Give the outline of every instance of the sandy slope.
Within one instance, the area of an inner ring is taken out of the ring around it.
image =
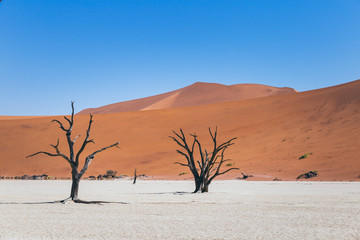
[[[0,239],[152,239],[297,239],[360,239],[360,183],[320,182],[268,182],[214,181],[208,194],[188,194],[194,183],[183,181],[139,181],[135,186],[129,181],[82,181],[80,187],[80,197],[87,200],[119,201],[129,204],[80,205],[76,204],[29,204],[33,203],[58,200],[66,197],[70,188],[71,181],[0,181]],[[3,204],[13,202],[18,204]]]
[[[296,90],[289,88],[278,88],[264,85],[254,84],[240,84],[227,86],[222,84],[198,82],[186,87],[170,92],[154,96],[123,102],[112,104],[97,108],[86,109],[78,113],[81,114],[88,114],[90,113],[95,114],[114,113],[134,111],[147,110],[162,109],[178,107],[195,106],[206,104],[218,103],[238,100],[242,100],[263,97],[287,94],[296,92]]]
[[[89,147],[88,152],[120,140],[120,149],[113,149],[98,155],[88,170],[89,175],[104,173],[108,168],[131,175],[134,168],[138,168],[138,172],[162,178],[190,178],[189,174],[177,177],[180,172],[189,172],[186,168],[172,164],[182,158],[175,153],[176,145],[168,137],[173,129],[183,128],[188,133],[198,132],[200,139],[205,144],[209,143],[207,128],[218,126],[220,140],[237,137],[236,144],[228,150],[228,155],[243,172],[255,175],[255,179],[271,180],[275,178],[293,180],[300,174],[310,170],[319,170],[319,176],[314,180],[359,180],[360,168],[360,81],[323,89],[300,93],[245,100],[191,107],[96,115],[92,133],[97,145]],[[70,176],[69,167],[64,160],[41,156],[25,160],[25,156],[39,150],[51,150],[49,143],[55,144],[58,136],[61,140],[61,148],[65,152],[66,146],[62,133],[56,125],[49,122],[53,117],[33,119],[9,120],[0,120],[0,175],[13,175],[46,173],[53,176]],[[77,115],[74,135],[84,134],[88,119],[87,115]],[[225,177],[232,178],[239,176],[239,172],[233,172]],[[299,160],[300,155],[313,152],[308,158]],[[76,141],[81,142],[81,137]]]
[[[45,117],[43,116],[6,116],[0,115],[0,120],[10,120],[23,119],[38,118]]]

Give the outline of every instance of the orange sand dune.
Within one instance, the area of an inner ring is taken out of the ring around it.
[[[168,138],[172,129],[176,130],[182,127],[186,133],[197,132],[203,145],[210,144],[207,128],[218,126],[220,141],[233,137],[238,137],[234,146],[228,149],[227,155],[243,173],[255,175],[253,179],[270,180],[275,179],[294,180],[299,174],[312,170],[317,170],[320,175],[312,180],[359,180],[360,170],[360,80],[328,88],[292,94],[189,107],[95,115],[92,135],[95,139],[96,145],[89,146],[87,153],[119,140],[121,149],[112,149],[98,155],[89,168],[88,175],[102,174],[108,169],[131,175],[136,167],[140,173],[161,178],[191,179],[190,173],[178,177],[180,172],[190,172],[184,167],[172,163],[183,160],[175,151],[178,146]],[[46,173],[52,176],[70,176],[70,168],[65,160],[42,156],[26,159],[25,156],[40,150],[50,151],[49,143],[54,144],[59,136],[61,149],[66,153],[66,145],[63,134],[56,124],[50,123],[51,117],[34,119],[6,120],[0,121],[0,175],[13,175]],[[76,115],[74,134],[84,134],[88,119],[87,115]],[[234,171],[223,177],[232,179],[239,176],[239,172]],[[307,158],[299,160],[300,155],[312,152]],[[81,136],[76,143],[78,144],[82,141]]]
[[[114,113],[147,110],[164,109],[168,108],[194,106],[240,100],[287,94],[296,92],[296,90],[289,88],[279,88],[256,84],[240,84],[228,86],[220,84],[198,82],[187,87],[170,92],[154,96],[123,102],[112,104],[97,108],[91,108],[80,111],[78,114],[88,114],[90,113],[95,114]]]
[[[23,119],[38,118],[45,117],[43,116],[4,116],[0,115],[0,120],[8,120]]]

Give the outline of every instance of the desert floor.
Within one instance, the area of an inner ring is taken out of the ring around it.
[[[82,199],[87,200],[115,201],[120,203],[97,204],[51,203],[46,202],[63,199],[69,195],[71,181],[5,181],[0,181],[0,239],[360,239],[360,182],[259,182],[237,181],[215,181],[210,186],[210,193],[202,194],[189,194],[193,188],[193,181],[139,181],[134,185],[129,181],[81,181],[79,194]]]

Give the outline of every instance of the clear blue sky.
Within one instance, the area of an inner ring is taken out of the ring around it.
[[[183,87],[198,81],[228,84],[257,83],[280,87],[287,86],[302,91],[340,84],[360,78],[360,0],[236,0],[201,1],[191,0],[144,1],[130,0],[64,0],[60,1],[38,0],[1,0],[0,5],[0,115],[61,115],[70,113],[70,100],[76,101],[76,110],[154,95]]]

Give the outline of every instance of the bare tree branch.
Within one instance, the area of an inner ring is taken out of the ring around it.
[[[73,120],[74,114],[74,103],[72,100],[71,104],[72,110],[71,116],[71,120],[69,119],[65,116],[64,115],[64,119],[68,122],[70,126],[69,129],[73,126],[74,120],[73,122],[74,118]]]
[[[89,156],[93,155],[91,156],[95,156],[96,154],[101,152],[105,150],[113,147],[117,147],[118,146],[120,142],[117,142],[113,144],[98,150],[89,155]]]
[[[64,115],[64,119],[69,123],[70,126],[72,123],[70,119],[69,119],[65,116]]]
[[[72,142],[75,143],[76,139],[81,136],[79,135],[77,135]]]
[[[75,163],[78,164],[79,162],[79,158],[82,153],[84,150],[87,144],[91,142],[94,143],[93,140],[87,140],[89,139],[91,127],[93,120],[92,121],[93,115],[90,114],[90,116],[88,128],[86,134],[86,136],[81,147],[76,155],[75,159]]]
[[[177,133],[173,130],[172,132],[180,139],[182,139],[182,137]]]
[[[174,164],[178,164],[182,166],[185,166],[190,167],[190,165],[188,164],[184,164],[179,162],[175,162]]]
[[[213,133],[209,127],[209,131],[213,144],[213,151],[209,154],[206,149],[203,152],[201,144],[198,140],[196,134],[189,134],[193,137],[193,141],[190,149],[184,134],[180,127],[180,133],[173,131],[175,137],[169,136],[180,146],[187,151],[184,152],[177,150],[178,153],[184,156],[188,160],[188,164],[177,162],[175,163],[184,166],[189,167],[194,177],[196,187],[194,193],[200,190],[203,192],[208,192],[208,186],[214,178],[218,176],[226,173],[232,170],[239,169],[237,168],[230,168],[223,172],[220,172],[220,169],[223,163],[228,161],[231,159],[224,159],[224,153],[226,149],[235,143],[231,142],[237,138],[233,138],[217,146],[217,126]],[[197,146],[200,156],[200,160],[195,161],[194,157],[195,145]],[[199,168],[196,167],[196,162],[197,164]],[[221,152],[221,155],[217,154]]]
[[[230,143],[238,138],[235,138],[237,137],[231,139],[226,142],[225,142],[217,147],[219,148],[217,149],[222,149],[222,148],[230,146],[234,144],[235,143]]]
[[[55,119],[50,122],[57,122],[60,126],[61,129],[66,132],[69,130],[67,129],[65,129],[62,123],[58,120]]]
[[[72,141],[71,137],[74,120],[74,102],[71,102],[72,111],[70,119],[66,116],[63,117],[69,123],[69,128],[65,128],[62,122],[55,119],[51,121],[59,124],[61,131],[62,129],[65,133],[68,144],[69,150],[69,157],[61,152],[60,153],[59,146],[59,139],[57,139],[57,143],[55,145],[51,144],[51,147],[55,149],[56,153],[53,153],[42,151],[37,152],[31,155],[27,156],[27,158],[32,157],[39,154],[44,154],[53,157],[61,157],[68,161],[71,167],[72,180],[72,184],[70,198],[75,202],[85,202],[78,199],[78,193],[79,183],[81,178],[88,168],[91,162],[94,158],[96,154],[113,147],[118,147],[119,142],[113,144],[98,150],[89,155],[85,159],[84,165],[80,173],[78,170],[79,158],[88,143],[94,143],[93,139],[89,140],[91,125],[93,121],[92,119],[93,115],[90,115],[89,123],[85,138],[75,158],[74,151],[74,145],[77,139],[80,135],[76,136]]]
[[[57,155],[62,157],[71,164],[72,164],[71,158],[70,160],[65,154],[64,154],[60,152],[58,147],[59,145],[59,139],[57,139],[57,144],[55,145],[50,144],[55,150],[57,154]]]
[[[37,152],[33,154],[26,156],[26,158],[29,158],[39,154],[43,154],[53,157],[60,157],[64,158],[67,162],[69,162],[70,165],[72,165],[71,161],[64,155],[62,154],[55,154],[43,151],[39,151],[41,152]]]
[[[72,101],[71,104],[72,109],[71,120],[72,124],[74,122],[74,118],[73,120],[74,116],[74,101]]]
[[[176,150],[179,154],[183,155],[187,160],[188,164],[190,164],[190,160],[188,156],[189,155],[187,155],[181,151],[180,150]]]
[[[80,177],[85,173],[89,166],[92,161],[97,153],[99,153],[107,149],[117,146],[120,143],[118,142],[117,142],[113,144],[96,151],[86,157],[84,165],[82,169],[79,174]]]
[[[168,136],[171,138],[180,146],[184,148],[186,148],[184,147],[186,146],[181,143],[175,138],[171,136]]]
[[[54,157],[61,156],[57,154],[47,153],[49,152],[39,151],[41,152],[37,152],[33,154],[26,156],[26,158],[29,158],[39,154],[44,154]]]
[[[196,169],[193,153],[193,148],[195,144],[195,141],[193,142],[192,151],[189,147],[186,141],[186,139],[182,129],[180,127],[180,134],[174,131],[172,132],[177,136],[175,137],[170,136],[173,140],[187,152],[187,154],[179,150],[177,150],[178,153],[182,155],[187,159],[188,165],[194,177],[198,177],[199,175],[198,171]],[[181,143],[180,141],[181,139]]]
[[[199,168],[199,169],[203,170],[201,169],[203,168],[201,162],[199,161],[197,161]]]
[[[239,168],[232,168],[228,169],[225,171],[218,174],[219,175],[217,176],[222,175],[232,170],[239,170]]]

